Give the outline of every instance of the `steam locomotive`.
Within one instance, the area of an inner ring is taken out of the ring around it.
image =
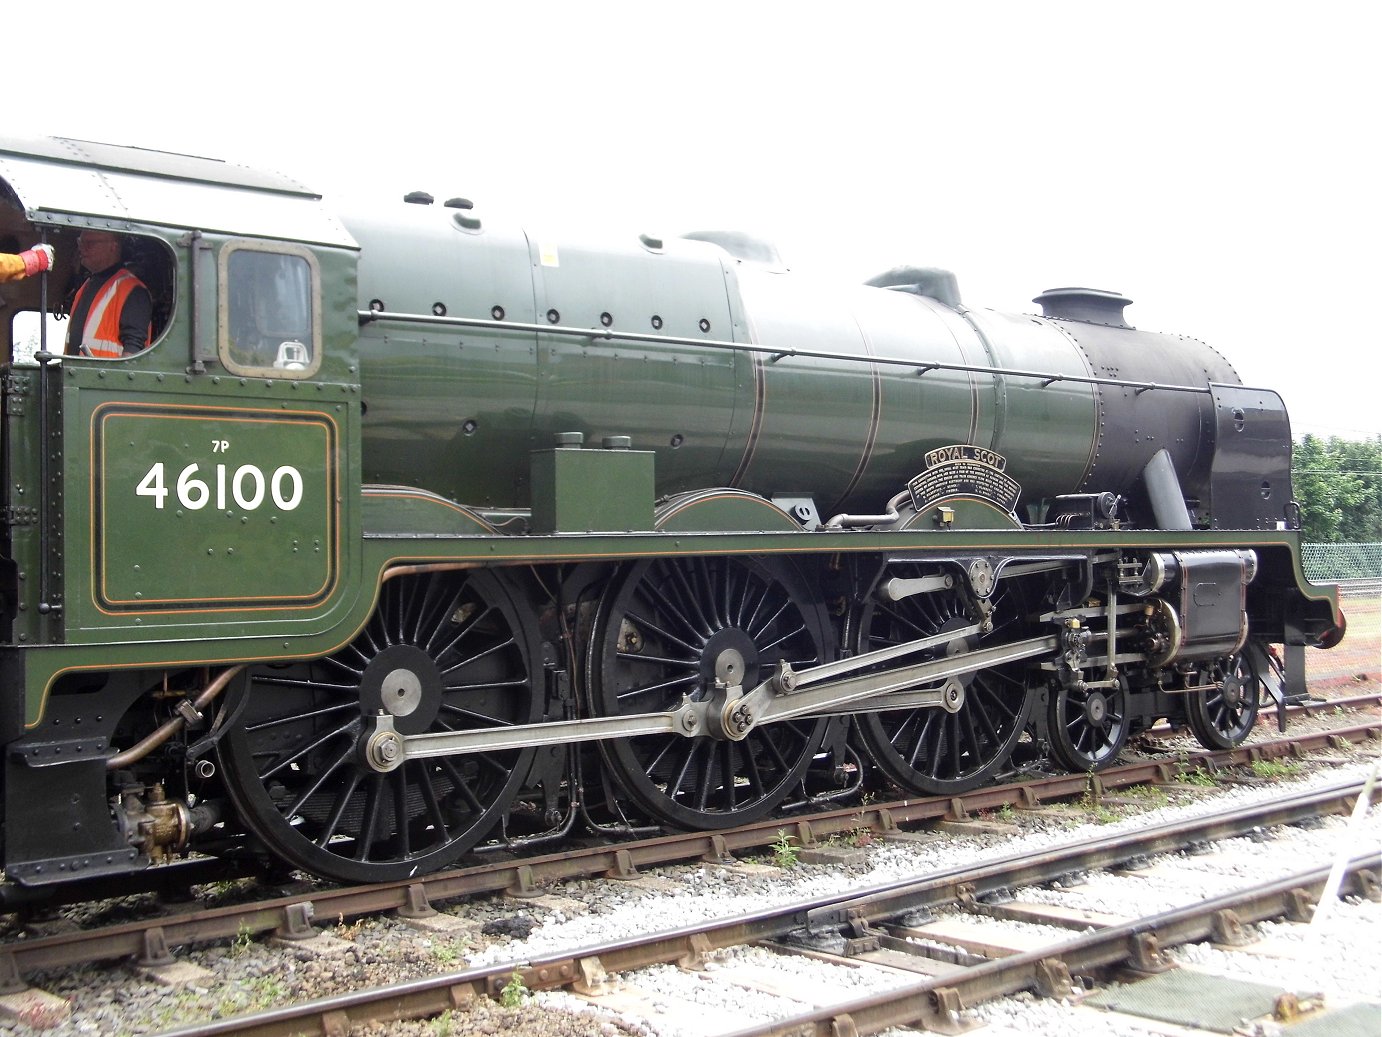
[[[1081,772],[1110,765],[1130,735],[1166,717],[1215,747],[1241,742],[1264,706],[1299,685],[1299,647],[1334,645],[1345,629],[1335,593],[1304,578],[1290,478],[1291,430],[1278,393],[1248,386],[1203,342],[1129,327],[1122,295],[1080,288],[1042,292],[1040,317],[970,309],[947,271],[899,267],[863,285],[818,284],[785,269],[770,245],[737,233],[557,240],[491,221],[466,200],[413,195],[386,211],[336,216],[314,193],[283,177],[209,159],[55,138],[0,141],[0,247],[55,246],[53,271],[0,287],[5,364],[0,652],[5,882],[30,889],[144,869],[189,853],[271,859],[338,881],[388,881],[443,867],[476,850],[534,844],[584,827],[610,835],[660,826],[717,829],[876,787],[953,795],[1042,760]],[[109,361],[62,355],[62,304],[79,282],[74,239],[87,228],[117,232],[154,301],[153,344],[139,355]]]

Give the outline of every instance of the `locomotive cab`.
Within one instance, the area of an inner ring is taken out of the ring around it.
[[[320,269],[314,252],[299,243],[231,240],[223,244],[217,261],[215,292],[217,298],[216,352],[199,358],[237,375],[305,378],[317,373],[322,357]],[[0,203],[0,251],[18,251],[44,240],[55,249],[54,267],[44,275],[0,286],[0,353],[7,364],[36,368],[36,354],[64,355],[73,298],[86,276],[77,259],[77,230],[31,224],[9,204]],[[127,232],[121,238],[121,266],[135,274],[149,292],[152,304],[148,350],[158,350],[166,337],[184,293],[178,285],[179,270],[173,244],[151,233]],[[96,358],[69,355],[68,361],[82,363]],[[129,358],[99,358],[105,363]]]
[[[54,266],[44,277],[33,277],[0,286],[0,358],[23,367],[36,366],[35,355],[43,349],[52,354],[63,354],[68,332],[68,319],[73,299],[85,276],[77,258],[78,229],[32,223],[10,198],[0,197],[0,252],[17,252],[43,241],[54,247]],[[172,321],[177,292],[175,255],[169,243],[147,233],[122,235],[120,265],[136,275],[149,292],[151,304],[150,349],[162,340]]]

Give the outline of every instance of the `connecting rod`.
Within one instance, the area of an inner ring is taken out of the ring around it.
[[[957,642],[980,631],[976,624],[796,672],[783,662],[771,677],[744,694],[742,687],[718,682],[713,694],[697,701],[686,696],[674,711],[522,725],[493,730],[399,734],[386,713],[372,719],[360,743],[365,762],[376,771],[388,772],[408,760],[661,734],[740,740],[760,724],[779,722],[801,716],[884,708],[959,708],[964,693],[954,678],[988,667],[1002,665],[1056,650],[1059,638],[1048,636],[960,653],[907,666],[874,672],[865,671],[905,656]]]

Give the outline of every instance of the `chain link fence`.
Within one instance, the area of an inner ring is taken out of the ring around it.
[[[1307,576],[1313,583],[1338,584],[1348,627],[1344,642],[1330,651],[1306,650],[1306,674],[1312,692],[1323,691],[1328,697],[1379,691],[1379,676],[1382,672],[1382,543],[1369,543],[1322,543],[1302,545],[1303,565]]]
[[[1382,590],[1382,543],[1307,543],[1302,545],[1302,560],[1307,577],[1315,583],[1337,583],[1346,594],[1350,589],[1365,592]]]

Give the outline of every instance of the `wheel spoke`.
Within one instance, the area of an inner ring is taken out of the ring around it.
[[[504,641],[494,644],[439,670],[443,679],[451,676],[468,667],[472,666],[478,662],[515,645],[515,639],[511,637]]]
[[[781,617],[792,608],[791,600],[785,600],[766,618],[755,617],[758,621],[756,626],[746,628],[756,642],[761,640]],[[762,646],[762,651],[766,652],[782,641],[780,637],[776,642]]]
[[[675,781],[668,784],[668,794],[673,800],[677,797],[686,779],[692,765],[702,746],[708,745],[709,739],[696,739],[692,743],[683,760]]]
[[[970,764],[982,759],[984,755],[985,740],[981,736],[975,723],[975,715],[982,712],[973,708],[967,708],[957,715],[957,725],[963,729],[965,743]],[[957,751],[957,776],[963,769],[958,764],[961,755]]]
[[[417,619],[407,639],[412,643],[424,646],[431,653],[436,656],[435,639],[440,636],[460,607],[464,593],[464,587],[448,591],[441,581],[432,581],[429,585],[417,612]]]
[[[356,849],[355,856],[358,861],[366,861],[369,857],[369,852],[378,823],[382,797],[380,793],[381,781],[376,777],[368,781],[366,788],[364,809],[356,839]]]
[[[260,775],[260,780],[266,780],[276,775],[284,768],[300,760],[315,750],[320,748],[334,739],[358,726],[358,720],[353,720],[326,733],[316,740],[305,745],[286,757],[280,759],[273,765],[264,770]]]
[[[480,571],[402,577],[384,585],[376,612],[355,641],[327,660],[261,667],[227,694],[226,713],[240,718],[218,747],[231,797],[247,826],[274,852],[298,867],[345,882],[393,881],[449,865],[488,834],[512,802],[536,752],[529,748],[408,763],[384,775],[369,769],[357,747],[367,717],[389,710],[399,732],[495,730],[535,721],[545,713],[544,691],[533,682],[536,622],[502,575]],[[406,696],[396,683],[398,674],[412,674],[403,681]]]
[[[792,730],[788,724],[776,725],[779,731],[766,731],[758,732],[754,737],[755,744],[770,758],[778,773],[784,773],[790,770],[792,765],[773,736],[780,732],[786,732]]]
[[[590,706],[593,716],[617,716],[671,708],[684,696],[699,698],[715,695],[714,674],[731,659],[743,663],[742,685],[752,687],[769,675],[779,660],[813,660],[825,657],[824,615],[813,591],[785,565],[774,560],[719,558],[635,563],[625,568],[604,592],[589,644]],[[762,817],[787,795],[809,765],[828,721],[812,720],[754,730],[743,743],[713,738],[647,737],[601,742],[598,749],[626,797],[654,818],[684,827],[721,827]],[[641,635],[641,644],[627,644],[630,628]]]
[[[433,770],[423,761],[416,761],[420,778],[417,784],[423,798],[426,813],[437,830],[446,839],[449,835],[449,830],[437,796],[433,778]]]
[[[766,583],[758,586],[755,592],[751,598],[746,594],[743,613],[735,624],[742,629],[751,630],[760,625],[760,616],[763,608],[767,604],[771,588]],[[747,609],[751,601],[752,609]]]
[[[440,762],[443,769],[451,780],[455,790],[471,809],[472,812],[478,814],[483,812],[484,805],[471,788],[471,783],[460,771],[450,759],[442,758]]]
[[[803,624],[785,633],[773,641],[769,642],[762,646],[761,651],[766,655],[779,646],[798,637],[806,630],[805,625]],[[798,659],[793,662],[800,662]]]
[[[700,651],[700,646],[696,646],[673,634],[657,623],[640,613],[630,612],[627,616],[627,621],[646,632],[651,632],[657,635],[661,641],[684,650],[686,655],[673,661],[684,662],[694,665],[694,660],[698,659]],[[636,658],[642,657],[631,653],[629,657]]]
[[[305,720],[315,720],[342,711],[358,711],[358,705],[353,701],[325,707],[305,713],[296,712],[259,721],[251,725],[246,725],[246,730],[254,732],[260,732],[273,727],[286,724],[299,723]]]
[[[396,855],[403,860],[412,857],[410,833],[408,798],[408,787],[406,776],[408,769],[406,762],[389,776],[389,783],[392,787],[396,843]]]
[[[694,672],[683,676],[658,683],[640,687],[619,693],[615,698],[621,703],[631,698],[664,691],[698,682],[700,676]]]
[[[666,565],[672,579],[672,586],[681,592],[681,601],[687,616],[672,603],[670,596],[662,598],[663,604],[671,614],[682,620],[693,636],[707,639],[716,627],[705,614],[701,604],[701,597],[692,587],[682,567],[673,562]],[[656,593],[649,590],[643,593]]]
[[[481,726],[494,728],[514,726],[515,720],[481,712],[475,709],[462,707],[454,704],[444,702],[439,708],[441,713],[451,716],[457,716],[469,721],[474,722],[474,726]],[[522,682],[521,686],[525,686],[527,682]]]
[[[345,785],[339,789],[330,815],[327,820],[317,841],[317,845],[323,848],[335,837],[344,814],[356,791],[364,778],[362,774],[357,771],[350,774]]]
[[[754,798],[762,796],[767,790],[767,784],[764,780],[759,768],[759,760],[757,754],[745,748],[741,754],[744,760],[744,771],[743,775],[747,781],[747,788]],[[783,764],[779,763],[779,770]]]
[[[933,709],[932,710],[915,711],[914,715],[920,714],[924,718],[907,761],[908,766],[913,769],[917,768],[919,760],[932,758],[936,753],[939,739],[938,726],[939,713]]]
[[[254,676],[253,683],[259,685],[320,693],[325,692],[337,693],[343,696],[353,695],[358,687],[358,681],[350,683],[333,684],[305,679],[295,679],[270,673],[261,673]]]
[[[294,803],[284,811],[284,816],[291,818],[297,815],[308,801],[314,797],[343,764],[349,761],[353,752],[353,746],[349,746],[338,755],[327,767],[321,770],[315,780],[311,782]]]
[[[644,775],[650,778],[658,771],[663,761],[682,740],[678,737],[661,737],[661,747],[655,755],[645,764]],[[652,739],[646,738],[641,740],[648,743]]]
[[[444,687],[444,694],[470,694],[490,692],[502,689],[523,688],[531,688],[531,680],[526,677],[516,677],[508,680],[494,680],[474,683],[448,684]]]
[[[632,665],[639,664],[650,666],[673,667],[694,670],[698,668],[698,662],[693,659],[653,655],[644,652],[622,651],[615,653],[619,659]]]

